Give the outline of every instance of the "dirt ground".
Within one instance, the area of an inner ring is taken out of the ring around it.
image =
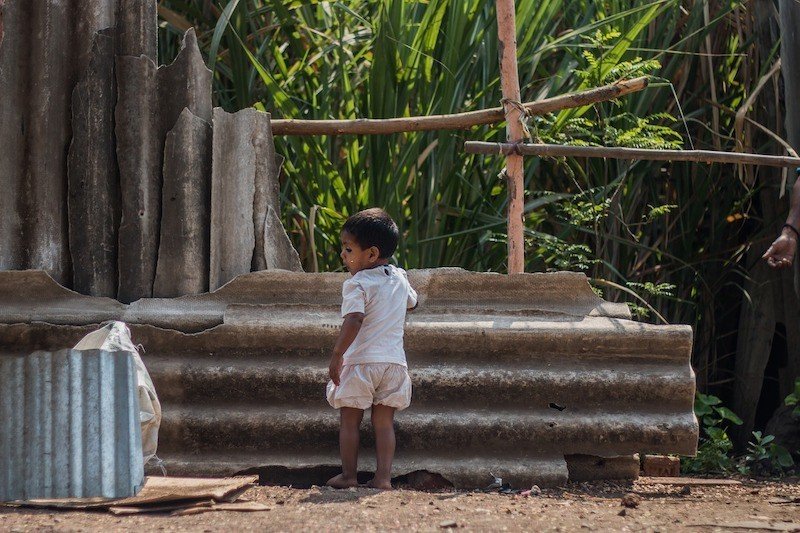
[[[454,529],[478,531],[579,531],[584,530],[653,531],[800,531],[800,479],[777,482],[760,482],[745,480],[741,486],[658,485],[640,481],[629,483],[576,483],[560,489],[547,489],[533,496],[472,492],[424,492],[409,490],[382,492],[365,488],[342,490],[314,487],[307,489],[259,486],[249,490],[244,498],[266,504],[270,510],[250,513],[218,511],[189,516],[151,515],[116,516],[106,513],[69,512],[0,507],[0,532],[40,531],[192,531],[211,532],[320,530],[325,531],[376,530],[438,531]]]

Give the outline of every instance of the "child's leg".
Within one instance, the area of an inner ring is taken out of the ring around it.
[[[392,463],[395,450],[395,435],[393,423],[395,408],[377,404],[373,404],[371,418],[375,434],[376,444],[376,452],[377,466],[374,479],[369,483],[370,487],[391,490],[391,482]]]
[[[342,473],[328,480],[327,485],[337,488],[343,488],[357,486],[357,465],[359,442],[359,427],[363,417],[364,411],[356,408],[342,407],[340,410],[340,434],[339,438],[340,448],[340,454],[342,462]]]

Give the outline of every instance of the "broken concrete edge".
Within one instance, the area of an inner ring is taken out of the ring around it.
[[[639,480],[639,453],[634,455],[605,457],[584,455],[568,455],[521,462],[520,469],[536,471],[539,478],[537,485],[541,488],[563,487],[569,482],[578,482],[604,480]],[[233,462],[218,464],[213,475],[238,476],[257,475],[261,485],[275,484],[299,486],[321,485],[330,477],[341,470],[341,464],[331,460],[291,466],[283,464],[266,464]],[[487,461],[485,476],[466,475],[443,465],[402,465],[402,459],[400,467],[393,468],[393,482],[411,479],[420,474],[437,478],[440,485],[437,489],[450,487],[461,490],[483,489],[494,481],[494,476],[500,477],[506,483],[512,480],[511,487],[515,489],[527,489],[531,487],[514,484],[515,472],[508,475],[501,469],[495,471]],[[374,458],[367,456],[359,466],[359,474],[374,471]],[[176,465],[172,467],[180,471],[181,465]]]
[[[349,276],[344,273],[302,273],[279,270],[255,272],[238,276],[213,292],[167,299],[145,298],[126,304],[107,297],[92,297],[79,294],[57,283],[47,272],[39,270],[0,271],[0,321],[8,323],[34,321],[74,324],[96,323],[114,319],[134,323],[148,323],[182,331],[200,331],[223,323],[226,309],[233,304],[309,304],[309,287],[315,287],[313,303],[335,309],[340,303],[341,283]],[[494,310],[499,314],[515,315],[581,317],[587,316],[630,319],[626,304],[606,303],[593,293],[584,275],[570,272],[522,274],[513,276],[471,272],[456,268],[409,270],[409,279],[420,295],[421,306],[442,311],[465,309]],[[662,326],[670,328],[684,328],[691,332],[689,326]],[[603,312],[610,307],[612,312]]]

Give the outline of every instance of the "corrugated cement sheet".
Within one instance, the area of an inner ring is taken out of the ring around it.
[[[490,472],[517,486],[552,485],[571,479],[628,478],[638,475],[634,453],[696,453],[698,427],[692,409],[695,386],[690,360],[692,333],[688,326],[657,326],[630,321],[625,308],[596,298],[582,274],[566,273],[511,276],[469,273],[454,268],[409,272],[409,278],[420,293],[420,308],[408,316],[405,344],[415,391],[411,408],[396,415],[397,449],[395,476],[421,469],[439,473],[459,487],[485,486]],[[0,346],[4,355],[22,347],[45,348],[72,343],[91,328],[76,321],[81,309],[114,311],[130,319],[134,341],[145,345],[145,359],[163,406],[159,454],[175,475],[228,475],[252,468],[271,466],[305,468],[338,465],[338,415],[323,399],[329,353],[341,322],[338,312],[343,275],[266,272],[241,276],[214,293],[185,298],[141,300],[116,311],[98,299],[68,294],[52,284],[48,308],[9,295],[0,277],[0,323],[23,320],[23,324],[0,326]],[[369,452],[375,443],[366,422],[362,433],[364,471],[375,465]],[[43,281],[37,294],[47,294]]]
[[[26,356],[3,353],[0,361],[0,501],[52,498],[127,497],[135,495],[144,483],[140,426],[134,363],[127,352],[61,350],[57,352],[38,351]]]

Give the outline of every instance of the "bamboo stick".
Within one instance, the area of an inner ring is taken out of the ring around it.
[[[520,96],[517,61],[515,10],[515,0],[497,0],[496,5],[498,28],[498,44],[501,84],[507,129],[507,140],[512,143],[523,141],[524,131],[521,121]],[[506,161],[506,174],[508,193],[508,227],[507,231],[508,251],[508,274],[524,273],[524,165],[523,156],[518,152],[509,152]]]
[[[489,109],[453,114],[394,118],[388,119],[318,120],[275,119],[271,123],[273,135],[331,135],[354,134],[389,134],[406,132],[457,129],[466,129],[475,126],[505,121],[504,108],[498,107]],[[648,86],[648,77],[641,77],[628,80],[621,80],[611,84],[583,91],[553,97],[522,104],[530,115],[540,115],[565,109],[579,107],[617,98],[642,90]]]
[[[709,163],[751,164],[778,167],[791,167],[800,166],[800,158],[796,157],[764,155],[749,153],[696,150],[664,150],[611,147],[559,145],[548,144],[496,143],[476,141],[465,142],[465,152],[476,154],[494,154],[498,155],[519,154],[527,156],[550,157],[591,157],[636,160],[677,161],[689,161]]]

